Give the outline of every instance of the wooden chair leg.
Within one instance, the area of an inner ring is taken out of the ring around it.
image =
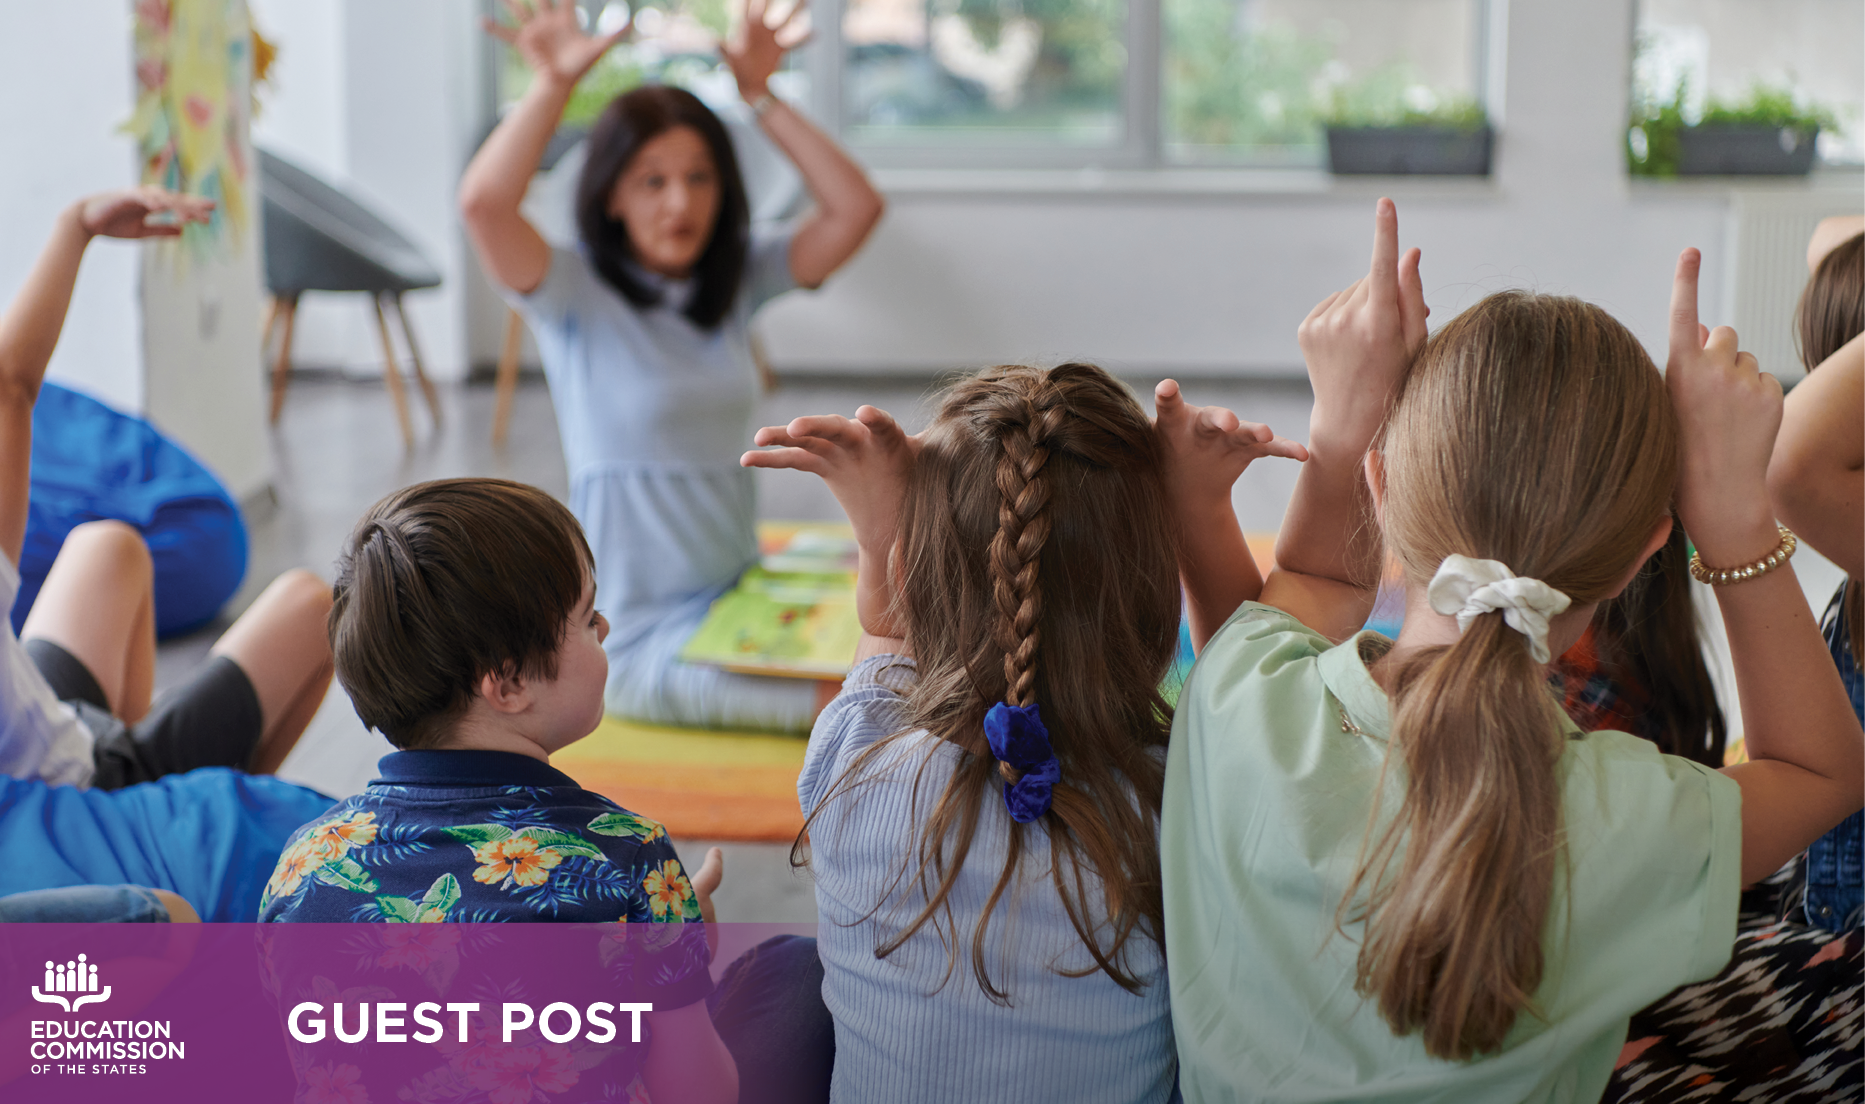
[[[436,387],[425,373],[414,332],[412,328],[400,292],[394,292],[391,297],[406,340],[416,378],[422,390],[436,429],[441,425],[441,409]]]
[[[390,331],[380,296],[374,296],[373,304],[385,358],[385,383],[389,392],[405,445],[411,449],[414,443],[414,436],[402,379],[399,369]]]
[[[262,361],[271,345],[274,332],[281,313],[281,301],[278,296],[269,297],[262,327],[262,336],[260,349]]]
[[[270,422],[276,425],[280,416],[291,372],[291,353],[295,324],[295,314],[298,303],[298,295],[290,294],[274,300],[276,314],[282,315],[282,333],[271,375],[271,391]]]
[[[777,389],[780,381],[770,363],[762,340],[757,330],[753,329],[748,332],[748,348],[762,387],[763,393],[767,395],[774,393]]]
[[[523,323],[518,311],[509,309],[500,358],[498,363],[495,387],[496,396],[491,440],[496,447],[503,447],[508,436],[510,416],[518,374],[523,335]]]

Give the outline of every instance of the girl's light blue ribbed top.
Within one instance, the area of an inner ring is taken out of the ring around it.
[[[918,677],[912,659],[884,654],[859,663],[814,727],[798,789],[806,816],[828,801],[809,829],[820,917],[818,939],[825,972],[823,995],[835,1019],[836,1047],[833,1101],[942,1104],[962,1100],[1010,1101],[1016,1104],[1161,1102],[1173,1095],[1175,1059],[1163,956],[1151,938],[1135,936],[1126,967],[1148,983],[1136,996],[1099,971],[1070,924],[1051,881],[1049,839],[1040,822],[1025,826],[1022,874],[992,916],[990,976],[1010,997],[1008,1006],[987,999],[971,972],[972,928],[1002,869],[1013,824],[996,789],[983,795],[978,830],[948,901],[959,928],[959,955],[947,978],[949,954],[931,922],[886,959],[875,957],[875,948],[907,925],[926,899],[910,874],[897,882],[905,857],[917,854],[918,831],[960,759],[959,749],[920,730],[889,744],[864,766],[858,782],[845,792],[838,784],[860,753],[907,727],[903,695]]]

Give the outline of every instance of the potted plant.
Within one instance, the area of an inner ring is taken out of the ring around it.
[[[1819,105],[1798,103],[1790,90],[1756,84],[1745,100],[1731,103],[1711,99],[1694,125],[1685,119],[1686,86],[1681,80],[1667,103],[1636,105],[1627,136],[1628,167],[1633,175],[1664,177],[1707,175],[1806,175],[1814,163],[1819,130],[1836,128],[1836,118],[1831,111]]]
[[[1340,90],[1332,97],[1325,118],[1330,173],[1347,175],[1376,174],[1485,175],[1490,172],[1494,133],[1482,106],[1470,97],[1441,98],[1419,84],[1398,91],[1375,81],[1354,90]]]

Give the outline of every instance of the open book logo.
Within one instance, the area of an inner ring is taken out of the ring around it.
[[[98,985],[98,965],[87,961],[87,955],[81,954],[74,960],[59,965],[48,960],[45,964],[44,984],[32,986],[32,995],[37,1002],[61,1005],[69,1014],[88,1004],[102,1003],[110,998],[111,987]]]

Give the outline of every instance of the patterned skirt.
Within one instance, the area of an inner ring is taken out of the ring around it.
[[[1750,1101],[1763,1104],[1857,1101],[1865,1096],[1865,1035],[1860,996],[1865,975],[1865,932],[1855,929],[1842,933],[1777,919],[1782,892],[1791,892],[1792,866],[1744,895],[1738,934],[1729,966],[1714,979],[1680,988],[1632,1017],[1628,1038],[1601,1104],[1675,1104],[1710,1101]]]

